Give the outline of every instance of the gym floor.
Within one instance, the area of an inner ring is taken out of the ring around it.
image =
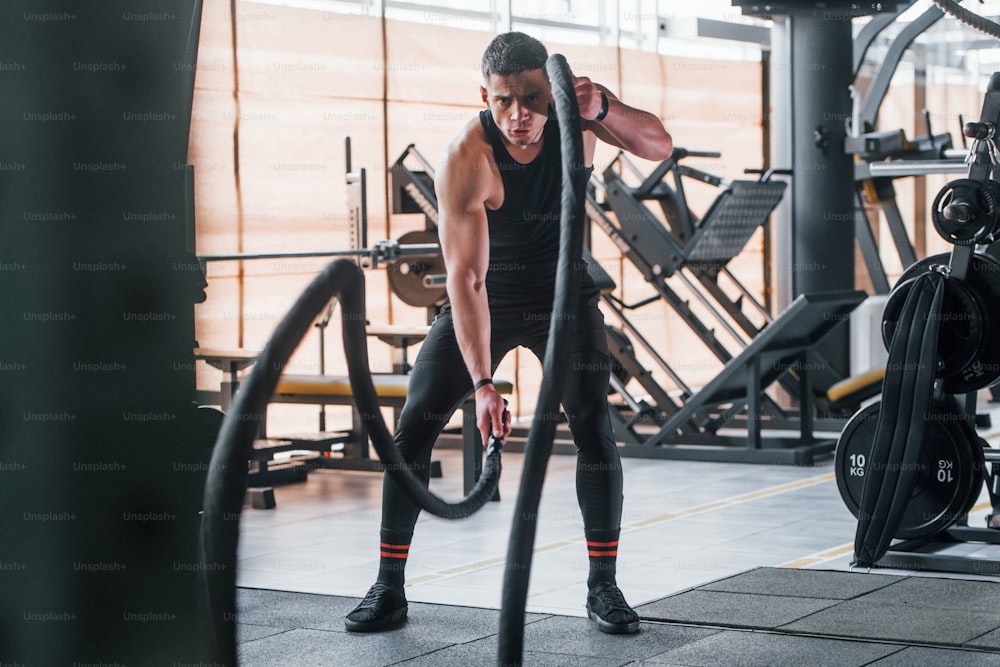
[[[637,606],[758,567],[809,568],[847,571],[852,557],[855,521],[838,495],[832,457],[810,467],[672,461],[624,458],[625,497],[618,579],[629,602]],[[308,482],[276,487],[277,509],[243,511],[238,576],[239,587],[361,598],[376,575],[382,475],[375,473],[320,470],[310,473]],[[451,522],[423,513],[418,523],[408,564],[408,601],[496,609],[500,607],[503,567],[523,455],[506,451],[500,487],[501,498],[467,520]],[[543,494],[527,609],[531,612],[583,617],[588,567],[574,487],[575,456],[554,455],[550,461]],[[443,477],[431,481],[431,490],[447,499],[457,500],[462,496],[460,450],[437,448],[434,458],[442,464]],[[995,447],[1000,446],[1000,412],[994,404],[979,408],[992,413],[993,428],[981,434]],[[968,523],[983,527],[989,504],[985,488]],[[999,549],[965,544],[953,548],[974,558]],[[933,577],[960,577],[942,573],[925,573]]]

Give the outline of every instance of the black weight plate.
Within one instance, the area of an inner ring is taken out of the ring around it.
[[[930,535],[943,530],[968,510],[973,485],[977,494],[983,479],[976,475],[972,443],[976,442],[969,434],[955,413],[933,409],[928,412],[928,423],[923,447],[917,463],[918,471],[914,489],[895,537],[906,539]],[[856,413],[847,424],[838,442],[835,457],[835,474],[841,497],[853,515],[858,517],[864,482],[871,465],[870,454],[875,435],[881,405],[877,401]]]
[[[962,329],[979,330],[980,343],[972,360],[961,368],[942,376],[942,388],[946,393],[962,394],[989,387],[1000,380],[1000,319],[997,315],[1000,311],[1000,262],[991,256],[976,253],[973,258],[965,283],[966,291],[971,292],[985,317],[979,321],[963,323],[957,319],[950,322],[942,321],[942,330],[949,329],[954,335],[943,333],[939,339],[939,357],[946,358],[950,356],[961,356],[970,346],[968,339],[962,339],[958,334]],[[948,265],[951,255],[944,253],[920,260],[906,269],[897,282],[898,287],[903,287],[905,282],[929,270],[931,265]],[[895,328],[895,319],[902,307],[903,300],[899,299],[893,310],[889,309],[897,298],[892,294],[886,306],[883,327],[883,338],[887,345]]]
[[[946,184],[937,194],[931,208],[931,214],[933,225],[940,236],[945,240],[956,245],[970,245],[982,242],[992,231],[996,223],[997,213],[997,204],[992,191],[984,183],[969,179],[957,179]],[[962,222],[948,219],[945,213],[948,206],[956,203],[956,199],[968,205],[967,211],[976,213],[973,219]]]
[[[937,356],[940,364],[936,377],[946,379],[961,375],[977,358],[983,348],[983,307],[976,295],[963,281],[945,280],[943,301],[939,320]],[[898,319],[915,280],[911,278],[900,282],[892,291],[884,309],[882,330],[884,346],[889,349],[892,337],[898,326]]]

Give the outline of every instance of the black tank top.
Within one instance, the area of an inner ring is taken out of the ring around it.
[[[551,310],[559,250],[562,172],[558,123],[551,117],[543,129],[543,147],[534,160],[527,164],[518,163],[511,156],[489,109],[480,111],[481,124],[492,147],[493,155],[502,180],[504,195],[502,206],[495,210],[487,209],[490,243],[490,261],[486,281],[487,293],[491,304]],[[593,284],[582,266],[577,268],[585,289]]]

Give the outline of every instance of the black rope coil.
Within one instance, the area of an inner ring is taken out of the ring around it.
[[[229,665],[237,665],[235,623],[236,558],[239,535],[239,524],[248,476],[247,466],[259,425],[285,365],[320,313],[334,296],[340,304],[344,345],[354,402],[388,475],[423,509],[446,519],[463,519],[481,508],[495,494],[500,474],[502,441],[494,441],[488,450],[481,477],[465,499],[456,503],[446,502],[429,491],[403,461],[384,422],[371,376],[367,349],[364,280],[361,270],[351,260],[339,259],[329,264],[304,291],[280,323],[235,397],[215,444],[206,481],[199,547],[204,612],[210,621],[211,631],[206,649],[210,655],[219,656]]]

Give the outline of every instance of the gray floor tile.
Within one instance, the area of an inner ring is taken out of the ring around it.
[[[348,667],[380,667],[396,664],[401,660],[426,654],[450,646],[445,643],[418,636],[403,636],[397,633],[378,633],[361,635],[350,633],[297,629],[239,645],[239,658],[241,667],[329,667],[333,665]]]
[[[640,632],[629,635],[610,635],[599,632],[589,619],[557,616],[525,626],[524,646],[530,650],[543,653],[576,655],[586,657],[597,657],[624,662],[646,658],[716,633],[718,630],[653,623],[640,624]]]
[[[842,572],[769,568],[760,568],[703,586],[700,590],[790,596],[795,597],[846,600],[863,595],[901,581],[900,577],[866,575]]]
[[[416,658],[399,663],[402,667],[465,667],[496,664],[498,658],[496,637],[491,637],[471,643],[453,646]],[[607,656],[595,657],[582,656],[571,654],[560,654],[543,652],[532,650],[525,650],[522,655],[522,664],[526,667],[616,667],[624,665],[626,661],[609,660]]]
[[[780,627],[785,631],[908,642],[929,643],[958,646],[1000,627],[1000,613],[971,612],[960,609],[947,609],[896,604],[880,604],[860,598],[839,603],[835,606]]]
[[[345,634],[344,616],[360,602],[354,598],[274,591],[238,589],[238,623],[284,630],[297,629],[315,629]],[[414,603],[410,602],[407,624],[388,634],[407,636],[418,632],[423,638],[447,644],[470,642],[497,633],[500,611],[493,609]],[[530,624],[549,617],[543,614],[527,614],[525,621]]]
[[[726,631],[650,658],[641,664],[656,665],[682,665],[696,667],[859,667],[900,650],[900,646],[865,642],[846,641],[808,637],[799,637],[768,633]]]
[[[879,603],[948,609],[959,608],[968,611],[994,612],[998,610],[998,599],[1000,599],[1000,583],[941,578],[912,577],[904,579],[895,585],[878,590],[863,596],[861,600]]]
[[[871,667],[912,667],[916,666],[951,667],[1000,667],[1000,654],[992,653],[984,653],[965,650],[954,650],[918,647],[908,647],[888,657],[873,663]]]
[[[271,626],[257,625],[242,623],[237,623],[236,629],[237,633],[237,643],[243,643],[290,631],[286,629],[278,628]]]
[[[239,623],[287,629],[297,629],[302,628],[344,632],[344,617],[359,601],[355,599],[300,593],[240,588],[237,592],[237,619]]]
[[[640,617],[670,622],[693,623],[751,628],[775,628],[805,617],[839,603],[831,600],[817,600],[783,596],[761,595],[694,590],[669,597],[637,608]]]
[[[1000,629],[994,630],[967,642],[967,645],[973,647],[979,647],[987,649],[991,649],[1000,650]]]

